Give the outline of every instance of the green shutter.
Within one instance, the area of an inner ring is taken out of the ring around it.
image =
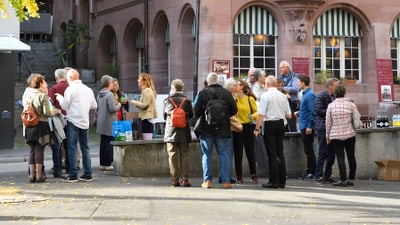
[[[245,9],[239,14],[235,20],[234,28],[233,33],[239,35],[258,35],[258,34],[270,36],[277,36],[277,25],[275,20],[269,12],[265,9],[261,7],[257,6],[252,6]]]
[[[313,36],[340,37],[362,37],[362,31],[360,26],[357,20],[353,16],[353,15],[346,11],[338,8],[334,8],[325,12],[324,14],[319,17],[314,27],[313,32]]]

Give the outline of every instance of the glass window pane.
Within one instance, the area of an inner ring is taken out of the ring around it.
[[[393,70],[397,70],[397,60],[392,60],[392,68]]]
[[[254,45],[263,45],[264,43],[264,35],[254,35],[253,38],[254,36],[254,41],[253,39]]]
[[[258,47],[254,47],[254,56],[264,56],[263,51],[263,47],[261,46],[256,46]]]
[[[354,58],[358,58],[359,56],[359,51],[358,50],[360,49],[356,48],[356,49],[353,48],[351,52],[351,57]]]
[[[352,62],[352,68],[355,69],[359,69],[359,60],[357,59],[353,59]]]
[[[265,47],[265,56],[275,56],[275,47],[271,46],[273,47]]]
[[[314,68],[320,70],[321,70],[321,60],[319,59],[315,59],[314,62]]]
[[[240,56],[250,56],[250,51],[249,46],[240,46]]]
[[[239,35],[233,35],[233,44],[238,44],[239,40]]]
[[[257,68],[264,68],[264,62],[263,58],[254,58],[254,67]]]
[[[243,45],[249,45],[250,43],[250,35],[240,35],[240,44]]]
[[[265,68],[274,68],[275,66],[275,60],[271,59],[266,59],[263,61],[265,61],[264,65],[265,63]]]
[[[239,65],[239,59],[238,58],[234,58],[233,61],[233,67],[238,67]]]
[[[238,56],[238,47],[237,46],[233,46],[233,56]]]
[[[390,39],[390,47],[392,48],[396,48],[397,46],[397,39]]]
[[[396,49],[392,49],[391,52],[391,57],[392,59],[396,59],[397,57],[397,50]]]
[[[335,59],[334,61],[333,59],[333,68],[336,69],[340,69],[340,60],[339,59]]]
[[[248,58],[241,58],[240,61],[240,67],[243,68],[243,67],[246,68],[250,68],[250,59]]]
[[[352,67],[351,60],[347,60],[346,58],[345,63],[345,69],[351,69]]]

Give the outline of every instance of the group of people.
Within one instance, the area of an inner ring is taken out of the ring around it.
[[[244,150],[247,158],[250,174],[250,182],[258,184],[256,149],[256,137],[261,134],[268,158],[269,180],[261,187],[270,188],[285,188],[287,179],[283,143],[284,133],[300,130],[307,162],[307,172],[299,179],[314,179],[320,182],[330,182],[338,186],[354,185],[356,163],[354,152],[356,130],[352,121],[360,117],[356,106],[345,97],[346,91],[336,78],[328,79],[325,90],[316,96],[310,86],[310,77],[293,73],[288,62],[283,61],[278,68],[282,76],[267,75],[263,70],[251,68],[245,80],[228,79],[224,85],[220,84],[217,73],[208,73],[205,83],[205,88],[198,93],[193,103],[183,93],[185,84],[179,79],[172,80],[170,94],[164,101],[163,114],[166,121],[164,136],[168,157],[172,185],[190,187],[189,176],[189,144],[192,140],[192,127],[199,140],[202,152],[203,188],[212,188],[212,153],[215,146],[219,162],[219,182],[226,188],[232,188],[232,183],[244,183],[242,163]],[[40,123],[34,127],[26,127],[24,131],[27,142],[31,148],[29,166],[31,173],[29,182],[43,182],[43,151],[46,144],[51,144],[53,152],[53,177],[61,177],[61,145],[65,150],[67,174],[63,179],[68,182],[75,182],[79,180],[92,181],[90,153],[88,145],[89,110],[95,109],[97,117],[96,131],[100,136],[100,170],[112,171],[113,151],[110,142],[114,140],[112,133],[112,121],[124,119],[124,112],[129,111],[129,105],[135,105],[139,110],[142,133],[152,133],[153,129],[152,119],[157,117],[156,99],[157,95],[150,73],[141,73],[137,81],[142,92],[139,100],[128,100],[125,95],[119,88],[118,80],[108,75],[103,75],[100,80],[102,87],[96,99],[92,90],[79,80],[79,73],[74,69],[68,68],[55,71],[56,84],[48,91],[44,76],[37,74],[32,74],[28,80],[29,86],[23,96],[23,101],[25,108],[31,101],[40,116]],[[171,121],[171,116],[177,107],[183,108],[186,116],[186,126],[176,128]],[[78,142],[82,153],[83,175],[78,178],[77,156]],[[331,177],[335,154],[340,172],[340,181],[334,181]],[[317,159],[313,147],[314,134],[317,133],[319,148]],[[347,177],[344,159],[344,149],[348,158],[350,171]],[[233,167],[236,173],[235,179],[231,178]],[[300,100],[299,90],[303,92]]]
[[[30,148],[29,171],[29,182],[44,182],[47,178],[44,174],[43,163],[45,146],[50,145],[52,149],[53,167],[52,171],[55,178],[63,178],[64,182],[92,181],[92,170],[90,152],[88,145],[89,111],[96,110],[97,120],[96,131],[100,136],[100,170],[113,171],[112,163],[113,159],[113,150],[110,142],[114,140],[112,133],[112,121],[124,119],[124,110],[129,112],[129,104],[134,105],[140,109],[139,115],[142,119],[143,131],[152,132],[152,124],[149,120],[157,116],[155,102],[156,92],[150,75],[145,73],[139,75],[138,83],[142,90],[141,100],[133,100],[129,102],[123,92],[119,90],[118,80],[108,75],[103,75],[100,80],[102,87],[96,99],[92,89],[85,85],[79,78],[79,72],[72,68],[64,68],[55,70],[56,83],[49,90],[43,74],[32,74],[27,78],[28,86],[23,95],[22,101],[25,109],[32,103],[40,119],[37,125],[30,127],[25,127],[23,132],[27,143]],[[81,153],[83,168],[83,174],[78,178],[79,162],[79,153]],[[62,176],[63,160],[66,171],[66,176]]]
[[[46,179],[43,168],[44,150],[46,145],[51,145],[53,153],[53,175],[58,178],[61,177],[61,146],[64,145],[66,165],[68,174],[63,179],[69,182],[75,182],[79,180],[88,181],[92,181],[92,174],[90,152],[88,145],[89,110],[98,108],[92,89],[83,84],[79,78],[79,74],[77,70],[70,68],[63,69],[56,70],[55,74],[56,84],[49,90],[44,76],[40,74],[31,74],[28,79],[28,86],[23,95],[23,104],[25,109],[31,102],[40,119],[38,124],[34,126],[24,128],[24,134],[26,141],[30,148],[29,167],[29,182],[45,182]],[[78,168],[77,161],[78,141],[82,153],[83,173],[78,179]]]

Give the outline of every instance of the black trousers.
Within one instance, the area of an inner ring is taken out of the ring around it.
[[[113,161],[113,146],[109,143],[112,141],[114,141],[114,137],[105,135],[101,135],[100,144],[100,166],[111,166],[111,165]]]
[[[317,133],[319,149],[318,153],[317,160],[315,175],[317,178],[322,177],[326,180],[331,178],[332,170],[332,165],[334,164],[335,158],[335,154],[333,150],[326,142],[326,137],[325,130],[318,130]],[[325,169],[324,171],[324,167],[325,165]]]
[[[345,181],[343,180],[349,179],[354,180],[356,171],[355,147],[355,145],[356,138],[354,137],[353,137],[345,140],[333,140],[331,141],[331,145],[335,153],[337,159],[340,177],[340,180]],[[348,178],[346,172],[345,155],[344,151],[346,151],[347,158],[349,167],[349,173]]]
[[[286,185],[286,170],[285,159],[283,151],[283,140],[285,129],[283,120],[279,120],[275,121],[264,121],[264,140],[268,157],[269,173],[269,182],[275,185]]]
[[[249,169],[251,175],[257,174],[255,154],[255,138],[254,134],[255,124],[249,124],[243,124],[243,131],[239,133],[237,132],[233,132],[233,141],[234,155],[235,169],[237,177],[243,177],[242,170],[243,148],[244,147],[248,161]]]
[[[305,154],[307,159],[307,169],[306,174],[315,174],[316,164],[316,158],[315,153],[313,147],[314,135],[315,137],[314,129],[311,134],[307,135],[306,133],[306,129],[302,129],[304,130],[301,130],[301,134],[303,143],[304,151]]]

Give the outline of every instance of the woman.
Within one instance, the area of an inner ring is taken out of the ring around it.
[[[166,126],[165,130],[164,139],[169,158],[169,164],[171,177],[173,186],[180,186],[181,184],[185,187],[190,187],[191,185],[188,179],[190,162],[189,161],[189,144],[191,141],[191,132],[189,124],[189,120],[193,117],[193,113],[192,102],[183,95],[184,83],[180,79],[172,80],[170,96],[164,100],[164,118],[166,121]],[[180,105],[182,101],[184,101],[181,108],[185,111],[186,117],[186,127],[182,128],[172,127],[171,122],[171,116],[172,112],[175,108],[174,104],[178,106]],[[180,176],[182,179],[180,184],[179,180]]]
[[[244,129],[240,132],[233,131],[233,142],[234,156],[235,168],[237,176],[237,183],[243,183],[242,168],[243,150],[243,146],[244,146],[249,166],[251,177],[251,182],[258,183],[255,155],[255,139],[254,132],[255,126],[254,121],[256,121],[258,117],[256,99],[254,94],[245,81],[238,81],[233,89],[236,96],[235,98],[238,110],[238,118]]]
[[[150,139],[153,132],[153,126],[152,119],[157,117],[156,102],[156,98],[157,94],[150,74],[146,73],[140,73],[138,80],[138,85],[141,89],[141,96],[139,101],[135,100],[131,100],[131,104],[135,106],[139,109],[139,117],[141,118],[142,126],[142,131],[143,139]]]
[[[43,170],[44,152],[45,146],[50,143],[50,130],[48,120],[49,116],[56,115],[57,111],[55,110],[51,110],[48,94],[48,87],[44,76],[39,74],[35,74],[31,76],[30,91],[23,95],[23,100],[24,110],[28,107],[31,102],[36,112],[39,116],[39,122],[36,126],[30,127],[25,127],[25,133],[26,143],[30,146],[29,169],[30,173],[29,178],[29,182],[33,183],[34,182],[40,183],[45,181]]]
[[[117,111],[121,108],[121,104],[116,102],[114,95],[111,90],[113,89],[113,78],[108,75],[103,75],[101,78],[102,89],[99,91],[97,99],[98,103],[97,113],[98,115],[96,130],[96,133],[100,134],[100,170],[111,171],[113,170],[113,166],[111,165],[113,161],[113,148],[110,142],[114,140],[112,133],[112,122],[117,120]]]
[[[336,99],[328,106],[326,114],[326,137],[327,143],[334,151],[337,159],[340,176],[340,180],[332,184],[336,186],[343,186],[354,185],[353,181],[355,177],[356,170],[355,147],[356,138],[355,137],[357,133],[353,125],[353,120],[358,120],[355,122],[362,123],[359,121],[360,115],[355,104],[350,102],[349,98],[345,97],[346,91],[345,86],[338,86],[335,92]],[[346,175],[346,168],[344,150],[346,150],[349,167],[349,176]]]
[[[125,93],[121,91],[119,87],[119,83],[118,79],[114,78],[113,81],[113,87],[112,91],[115,97],[116,102],[121,104],[122,106],[117,112],[117,119],[120,120],[124,120],[124,115],[123,108],[126,112],[129,111],[129,104],[127,99]]]

